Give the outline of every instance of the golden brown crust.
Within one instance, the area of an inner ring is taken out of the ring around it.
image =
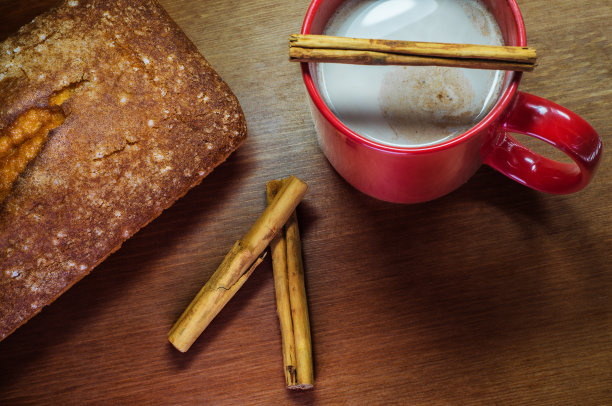
[[[66,118],[63,124],[53,131],[41,152],[19,177],[10,195],[0,206],[0,341],[91,270],[137,231],[198,183],[240,145],[246,136],[246,124],[237,100],[231,91],[159,5],[154,0],[65,0],[53,10],[37,18],[0,45],[0,129],[6,128],[22,112],[30,108],[47,106],[52,95],[71,87],[70,97],[62,105]]]

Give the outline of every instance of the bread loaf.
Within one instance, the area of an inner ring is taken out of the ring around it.
[[[16,155],[27,148],[7,135],[31,111],[47,111],[63,115],[41,140],[34,154],[12,170],[5,197],[0,204],[0,341],[87,274],[131,236],[198,183],[236,149],[246,137],[246,124],[239,103],[229,88],[162,8],[153,0],[63,0],[57,7],[38,17],[0,45],[0,139],[4,135],[8,151]]]

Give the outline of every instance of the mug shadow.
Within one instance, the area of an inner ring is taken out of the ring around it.
[[[553,240],[558,250],[571,252],[580,267],[575,276],[581,283],[572,288],[582,306],[595,306],[595,298],[606,294],[594,275],[603,275],[607,265],[591,251],[576,246],[575,241],[581,241],[587,246],[597,246],[593,236],[573,208],[562,199],[553,200],[546,195],[523,186],[486,167],[482,167],[466,184],[452,193],[435,201],[413,205],[402,205],[380,202],[354,191],[356,196],[350,203],[359,207],[358,211],[369,214],[358,220],[367,223],[363,229],[374,230],[372,235],[358,242],[376,256],[380,262],[375,277],[394,281],[391,290],[384,291],[385,299],[399,305],[389,307],[397,312],[397,320],[409,320],[416,315],[426,326],[434,321],[443,326],[436,330],[439,339],[432,339],[427,343],[440,343],[440,351],[460,362],[487,362],[487,358],[496,351],[507,351],[510,346],[518,346],[529,341],[532,334],[543,334],[537,320],[552,323],[560,317],[552,312],[550,306],[542,306],[542,296],[546,294],[554,271],[548,268],[548,259],[541,256],[546,240]],[[500,221],[495,223],[484,221],[491,218],[491,211],[496,211]],[[570,224],[559,219],[558,212],[574,219]],[[398,270],[398,251],[405,261]],[[568,317],[577,319],[581,317],[578,309]],[[569,241],[562,236],[571,233],[576,239]],[[450,248],[448,252],[440,252],[439,247]],[[607,325],[604,313],[600,325]],[[524,271],[525,266],[535,271],[528,273]],[[398,239],[397,235],[406,235],[406,239]],[[453,348],[447,347],[452,337]],[[352,260],[359,266],[359,259]],[[489,213],[481,218],[481,212]]]
[[[203,180],[201,184],[194,188],[149,224],[124,243],[122,247],[40,313],[2,341],[0,347],[0,393],[6,393],[13,382],[25,374],[56,347],[60,346],[102,313],[117,300],[138,285],[140,279],[145,277],[147,269],[169,252],[176,250],[182,234],[187,234],[195,227],[200,227],[213,219],[209,216],[231,193],[239,174],[247,172],[250,164],[237,150],[231,157]]]

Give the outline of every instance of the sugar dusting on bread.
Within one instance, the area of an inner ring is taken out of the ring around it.
[[[240,145],[246,136],[246,124],[239,103],[227,85],[159,5],[152,0],[84,1],[62,1],[55,9],[36,19],[0,45],[0,129],[6,128],[24,111],[33,107],[46,107],[51,96],[69,88],[71,92],[60,106],[66,118],[62,125],[52,131],[42,150],[19,177],[10,194],[0,206],[0,339],[5,337],[90,271],[131,236],[199,182]]]

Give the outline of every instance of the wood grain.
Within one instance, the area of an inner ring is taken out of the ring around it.
[[[164,6],[238,95],[249,123],[250,139],[230,160],[47,309],[0,344],[0,404],[409,404],[413,405],[520,404],[610,404],[612,367],[612,157],[606,150],[596,180],[582,192],[568,196],[550,196],[527,189],[484,167],[461,189],[432,203],[401,206],[376,201],[353,190],[333,171],[318,148],[297,64],[287,62],[287,35],[299,30],[309,1],[217,1],[161,0]],[[299,210],[313,340],[316,386],[311,392],[297,393],[285,390],[271,266],[268,257],[187,354],[178,353],[165,339],[169,328],[217,266],[234,241],[246,232],[265,206],[265,181],[295,173],[312,187]],[[520,0],[530,45],[539,50],[539,67],[525,77],[520,89],[551,99],[585,117],[602,136],[607,150],[612,130],[612,34],[609,23],[612,9],[602,1],[586,5],[570,0]],[[0,38],[5,36],[54,2],[0,0]]]

